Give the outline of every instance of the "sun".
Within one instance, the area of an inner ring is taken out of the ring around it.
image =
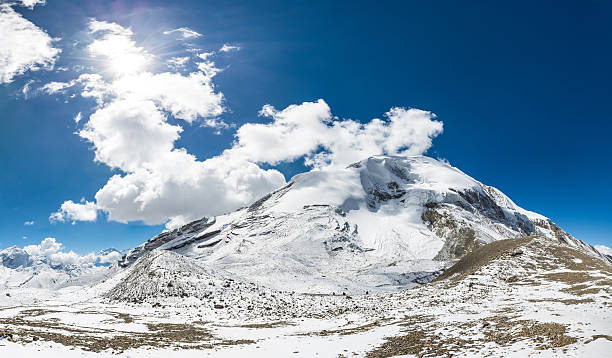
[[[146,57],[139,53],[120,53],[113,56],[108,59],[108,66],[110,70],[114,73],[118,75],[123,75],[132,74],[144,71],[146,68],[148,61]]]
[[[105,67],[114,74],[120,76],[122,75],[133,74],[144,71],[151,61],[153,57],[146,49],[137,45],[131,38],[132,34],[128,29],[120,28],[123,30],[113,29],[114,32],[106,33],[100,38],[95,39],[88,47],[90,55],[102,59]],[[110,27],[107,23],[105,26]]]

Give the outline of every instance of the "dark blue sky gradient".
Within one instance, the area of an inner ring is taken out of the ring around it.
[[[174,51],[160,32],[185,25],[205,35],[201,48],[216,49],[223,43],[240,44],[242,51],[218,58],[217,64],[225,69],[214,81],[226,97],[230,112],[222,117],[229,123],[261,121],[256,112],[267,103],[283,109],[286,105],[324,98],[336,116],[364,121],[380,116],[394,105],[434,111],[445,124],[445,132],[435,140],[429,155],[446,159],[481,182],[498,187],[522,207],[546,215],[575,236],[591,243],[612,246],[612,211],[610,123],[612,96],[612,5],[603,1],[434,2],[412,1],[342,2],[116,1],[72,1],[48,0],[47,6],[18,10],[52,36],[64,38],[59,44],[64,50],[60,62],[75,63],[83,60],[69,50],[70,44],[81,37],[90,17],[131,26],[137,39],[146,47],[169,53]],[[61,98],[47,96],[19,97],[20,90],[29,78],[45,83],[59,74],[38,72],[18,77],[14,83],[0,87],[0,246],[32,244],[50,235],[79,253],[112,246],[120,248],[133,247],[161,230],[161,226],[109,223],[103,216],[95,223],[49,224],[47,218],[65,200],[91,199],[112,173],[106,166],[94,163],[90,146],[75,134],[74,114],[91,109],[92,103],[81,99],[65,104]],[[202,160],[220,152],[232,142],[232,129],[216,136],[210,128],[187,125],[177,146],[183,146]],[[304,169],[298,164],[283,164],[279,167],[288,178]],[[22,226],[25,220],[36,220],[33,227]]]

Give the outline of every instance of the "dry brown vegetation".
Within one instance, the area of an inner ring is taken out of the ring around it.
[[[210,331],[196,324],[172,324],[168,323],[146,324],[149,332],[120,332],[107,329],[96,329],[76,327],[61,324],[50,320],[41,321],[27,320],[21,317],[0,318],[0,325],[8,325],[12,326],[11,337],[16,341],[26,343],[36,340],[50,341],[73,347],[78,347],[86,351],[100,352],[111,349],[115,352],[122,352],[128,349],[143,347],[156,347],[160,348],[177,347],[184,349],[209,349],[220,346],[256,343],[251,340],[228,340],[220,339],[212,335]],[[123,317],[124,321],[130,321],[129,315],[118,314],[119,317]]]
[[[447,336],[435,332],[444,327],[439,324],[428,324],[422,325],[406,324],[402,335],[387,338],[385,342],[367,354],[367,358],[382,358],[408,354],[420,357],[454,356],[460,352],[471,351],[481,351],[487,343],[493,342],[500,346],[508,346],[523,340],[528,340],[538,350],[563,347],[577,342],[577,338],[567,335],[566,326],[556,323],[544,323],[528,320],[515,320],[507,316],[495,316],[453,325],[453,334]],[[483,338],[468,338],[475,328],[483,333]]]
[[[445,271],[444,273],[434,280],[434,282],[441,281],[445,279],[450,278],[455,281],[458,281],[475,272],[482,267],[488,264],[497,258],[512,251],[525,244],[529,243],[532,239],[532,237],[526,237],[526,238],[503,240],[497,241],[477,248],[473,251],[466,255],[454,265]]]
[[[334,330],[325,330],[314,332],[307,333],[303,334],[296,334],[299,336],[317,336],[346,335],[350,335],[365,332],[382,325],[381,321],[377,321],[356,327],[338,329]]]
[[[246,324],[234,327],[245,328],[261,329],[270,328],[276,328],[295,325],[296,324],[286,321],[274,321],[276,322],[256,323]]]

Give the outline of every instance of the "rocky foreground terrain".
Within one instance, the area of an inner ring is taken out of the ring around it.
[[[63,289],[47,297],[28,296],[28,289],[9,290],[1,299],[0,322],[1,331],[0,350],[15,356],[79,356],[112,356],[118,354],[135,357],[207,356],[385,357],[400,356],[433,357],[471,356],[604,357],[612,351],[612,265],[593,254],[534,234],[530,237],[498,241],[475,249],[429,284],[392,293],[312,295],[277,291],[250,283],[237,281],[201,267],[195,262],[169,251],[155,251],[141,258],[127,270],[87,289]],[[134,279],[144,274],[150,276],[151,280]]]

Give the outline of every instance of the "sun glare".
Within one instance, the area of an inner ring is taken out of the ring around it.
[[[131,74],[139,72],[144,70],[146,66],[147,62],[147,58],[140,54],[128,53],[124,53],[122,54],[118,54],[109,58],[108,62],[109,62],[108,66],[110,70],[116,74],[120,75]]]
[[[110,71],[117,75],[133,74],[145,70],[152,57],[144,48],[137,46],[135,42],[131,39],[131,34],[120,33],[118,34],[107,34],[100,39],[94,40],[88,47],[90,54],[94,56],[100,56],[105,59],[105,67]]]

